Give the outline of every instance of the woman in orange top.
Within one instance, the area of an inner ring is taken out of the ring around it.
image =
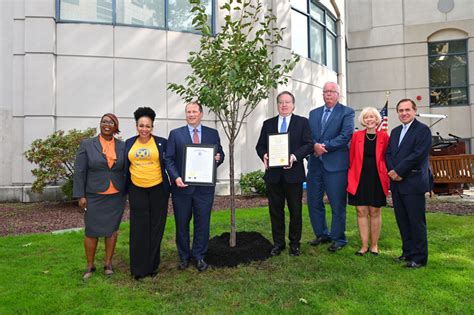
[[[385,160],[385,153],[387,149],[389,137],[385,131],[377,131],[377,128],[381,122],[381,116],[377,109],[370,107],[365,107],[359,115],[359,123],[367,129],[358,131],[353,134],[350,147],[350,165],[348,173],[348,200],[350,205],[356,206],[358,218],[357,220],[362,244],[360,250],[354,254],[362,256],[369,252],[374,255],[379,255],[378,243],[381,227],[381,207],[386,205],[386,197],[388,193],[389,182]],[[371,243],[370,250],[368,244],[370,232]]]
[[[84,280],[90,278],[95,271],[94,260],[99,237],[105,237],[105,253],[104,272],[107,276],[113,275],[112,259],[117,239],[119,227],[123,213],[126,199],[123,193],[125,182],[124,142],[115,138],[115,134],[119,133],[119,123],[117,118],[114,114],[108,113],[101,118],[99,136],[82,141],[76,157],[75,166],[73,196],[79,199],[79,205],[85,212],[85,238],[84,243],[87,261],[86,271],[83,275]]]

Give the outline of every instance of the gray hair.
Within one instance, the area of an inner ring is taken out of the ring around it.
[[[324,91],[324,87],[328,84],[334,84],[336,86],[336,90],[339,95],[340,95],[340,87],[338,83],[330,81],[329,81],[325,83],[323,87],[323,91]]]
[[[380,124],[382,119],[380,114],[378,110],[376,108],[372,107],[365,107],[361,112],[358,117],[358,120],[361,125],[365,127],[366,127],[365,123],[364,122],[364,117],[368,115],[369,114],[371,114],[375,116],[377,121],[377,124]]]

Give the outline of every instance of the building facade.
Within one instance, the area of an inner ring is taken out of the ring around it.
[[[180,98],[167,90],[167,84],[173,82],[181,83],[190,70],[187,60],[189,52],[199,48],[199,35],[192,29],[190,9],[187,0],[2,0],[0,6],[0,106],[0,200],[32,201],[40,197],[30,192],[29,187],[33,180],[31,173],[33,166],[24,159],[23,153],[35,139],[44,138],[57,130],[82,129],[98,126],[100,117],[107,112],[112,112],[119,116],[123,139],[136,134],[132,111],[141,106],[150,106],[157,112],[154,133],[166,137],[170,130],[184,124],[184,104]],[[325,81],[336,81],[341,85],[343,102],[346,94],[346,33],[344,1],[329,0],[321,1],[296,0],[292,1],[264,0],[265,9],[272,9],[277,17],[278,26],[287,28],[279,46],[273,48],[275,62],[289,56],[293,50],[303,57],[289,78],[289,85],[270,92],[269,99],[262,103],[249,118],[244,129],[239,136],[236,153],[236,175],[263,168],[254,150],[262,122],[277,113],[274,95],[283,90],[290,90],[296,95],[296,113],[305,116],[313,108],[322,105],[322,88]],[[218,8],[226,1],[218,0],[207,0],[206,4],[213,29],[218,32],[222,21]],[[218,169],[218,193],[225,194],[228,189],[228,162]],[[220,129],[214,116],[205,111],[204,124]],[[225,135],[221,132],[224,149],[227,143]],[[50,192],[55,197],[53,188]]]
[[[392,0],[362,0],[360,1],[347,1],[346,7],[347,27],[347,53],[348,103],[359,112],[364,106],[374,106],[381,108],[384,104],[387,90],[389,103],[389,128],[399,125],[395,109],[396,102],[403,98],[412,98],[418,103],[419,113],[448,115],[437,124],[437,119],[418,118],[425,123],[432,126],[432,135],[438,134],[447,139],[451,133],[466,140],[468,154],[474,146],[474,112],[473,108],[474,84],[472,77],[474,70],[474,1],[466,0],[422,0],[414,1]]]

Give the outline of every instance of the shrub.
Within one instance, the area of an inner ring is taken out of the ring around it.
[[[75,157],[79,148],[80,142],[85,139],[93,136],[97,133],[95,128],[89,128],[83,131],[73,129],[66,134],[61,130],[55,132],[45,139],[36,139],[31,145],[30,149],[24,153],[27,160],[32,163],[37,165],[37,168],[33,169],[32,173],[35,177],[32,187],[33,192],[42,193],[46,185],[59,183],[63,183],[61,189],[68,199],[72,199],[72,184],[74,172],[74,165]]]
[[[263,178],[264,174],[264,172],[260,170],[256,171],[254,171],[246,174],[242,174],[240,180],[240,186],[244,194],[255,193],[259,195],[266,195],[266,186]]]

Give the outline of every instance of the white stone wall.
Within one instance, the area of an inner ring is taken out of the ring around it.
[[[421,100],[417,101],[420,113],[447,114],[448,118],[435,125],[432,129],[433,135],[437,132],[444,136],[451,133],[471,140],[471,149],[473,145],[474,129],[473,123],[474,71],[474,0],[454,0],[454,7],[449,13],[443,13],[438,10],[438,0],[403,1],[399,0],[364,0],[362,1],[348,1],[346,8],[348,24],[347,35],[348,91],[349,103],[359,112],[364,106],[374,106],[381,109],[385,102],[385,91],[390,91],[389,100],[389,125],[390,129],[400,124],[394,108],[399,99],[408,97],[414,99],[421,95]],[[468,39],[468,76],[470,76],[470,103],[465,106],[437,107],[430,108],[427,46],[430,41],[452,40],[455,39]],[[419,119],[428,125],[437,121],[424,118]]]
[[[166,90],[169,82],[182,82],[191,69],[186,62],[189,52],[199,48],[199,35],[186,33],[134,27],[71,23],[56,23],[56,0],[2,0],[0,4],[0,61],[2,65],[0,76],[0,137],[0,187],[15,185],[22,186],[32,182],[31,166],[22,155],[34,139],[43,138],[57,130],[82,129],[89,127],[98,127],[100,117],[107,112],[113,112],[120,118],[121,137],[125,139],[135,134],[133,111],[140,106],[152,106],[157,113],[154,133],[166,137],[171,129],[181,126],[185,123],[183,103],[177,95]],[[312,108],[322,105],[322,86],[326,80],[338,81],[345,91],[346,81],[345,70],[344,1],[325,1],[325,5],[335,14],[339,13],[341,35],[338,40],[340,59],[339,74],[304,57],[290,77],[288,86],[272,92],[269,99],[263,102],[249,118],[239,137],[236,152],[236,175],[263,168],[255,152],[255,146],[263,120],[277,114],[274,97],[282,90],[291,90],[296,96],[296,113],[306,117]],[[278,25],[287,28],[283,42],[274,49],[274,61],[290,56],[291,48],[290,1],[267,0],[265,6],[273,9],[278,18]],[[228,160],[218,171],[220,193],[227,192]],[[221,129],[213,115],[205,111],[204,124]],[[222,130],[220,134],[226,153],[228,143]],[[218,7],[226,1],[218,0]],[[217,26],[223,22],[218,19]]]

